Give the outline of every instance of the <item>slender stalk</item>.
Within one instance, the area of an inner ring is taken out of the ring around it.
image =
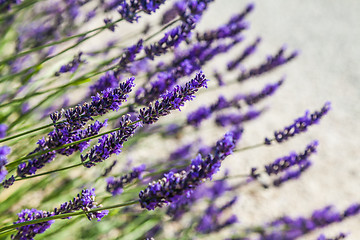
[[[20,227],[29,225],[48,221],[53,220],[64,218],[81,215],[84,214],[84,215],[87,213],[96,212],[104,210],[109,210],[126,206],[133,205],[139,202],[138,200],[133,200],[131,201],[115,205],[93,209],[89,211],[77,211],[77,212],[61,214],[44,218],[34,220],[20,223],[14,224],[0,228],[0,233],[17,228],[21,228]]]
[[[49,127],[53,126],[52,122],[51,124],[49,124],[33,129],[30,130],[25,132],[21,133],[11,136],[1,139],[0,138],[0,143],[4,142],[20,137],[34,132],[39,131],[43,129],[45,129]]]
[[[119,19],[106,25],[92,29],[88,31],[78,34],[64,38],[60,40],[56,41],[46,44],[27,50],[14,55],[0,61],[0,64],[2,64],[15,59],[31,53],[34,52],[38,51],[47,47],[48,47],[60,44],[66,42],[75,38],[83,37],[94,32],[101,30],[103,30],[123,20],[122,18]]]

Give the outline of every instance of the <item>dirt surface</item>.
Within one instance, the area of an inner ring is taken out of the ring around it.
[[[303,114],[307,108],[311,111],[320,109],[324,102],[331,101],[333,110],[318,125],[310,128],[308,132],[281,145],[256,149],[237,154],[225,163],[234,174],[247,172],[251,166],[260,166],[292,150],[300,151],[313,139],[318,139],[320,143],[318,154],[312,158],[314,166],[298,180],[285,185],[279,189],[262,190],[259,186],[243,190],[240,194],[240,200],[236,210],[241,221],[240,225],[257,224],[268,221],[283,214],[294,216],[308,216],[313,209],[319,209],[330,204],[335,205],[337,209],[342,210],[352,203],[360,201],[360,154],[358,150],[359,144],[360,126],[359,122],[360,108],[357,104],[360,102],[360,69],[358,65],[360,61],[360,2],[355,0],[351,1],[299,1],[276,0],[278,1],[255,1],[256,6],[255,10],[248,19],[251,23],[251,28],[246,36],[250,41],[258,35],[264,37],[255,62],[261,61],[266,54],[272,53],[285,43],[290,50],[299,49],[301,54],[298,59],[280,70],[253,81],[255,85],[275,81],[286,73],[287,78],[284,86],[268,103],[269,111],[257,121],[247,126],[242,146],[246,146],[261,142],[264,136],[269,136],[275,130],[281,128]],[[224,1],[214,1],[203,22],[210,26],[217,24],[231,14],[243,9],[245,2],[237,0],[228,0]],[[303,239],[315,239],[322,231],[329,237],[333,237],[340,232],[351,233],[346,239],[360,239],[360,218],[358,216],[344,222],[316,232]],[[254,86],[249,83],[250,89]]]

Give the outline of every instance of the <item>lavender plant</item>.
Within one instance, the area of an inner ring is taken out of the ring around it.
[[[249,18],[256,5],[250,3],[220,26],[210,26],[205,30],[198,28],[207,10],[211,11],[213,0],[107,0],[103,1],[75,0],[49,1],[26,0],[22,1],[0,1],[0,58],[0,239],[220,239],[299,239],[316,230],[354,217],[360,213],[359,199],[339,213],[331,206],[314,210],[311,216],[295,218],[281,214],[249,226],[242,224],[242,213],[236,210],[247,192],[242,190],[253,185],[258,192],[274,189],[284,191],[298,179],[311,178],[311,168],[322,160],[312,154],[322,151],[317,140],[310,142],[302,152],[293,152],[277,159],[264,158],[261,164],[254,162],[250,167],[242,162],[244,151],[251,149],[261,150],[297,138],[331,111],[330,102],[313,104],[312,109],[324,104],[320,111],[306,111],[304,115],[280,130],[275,130],[273,137],[258,136],[258,141],[250,143],[246,138],[248,125],[255,124],[271,110],[271,105],[264,104],[279,93],[286,84],[284,77],[275,82],[261,82],[259,78],[287,64],[298,56],[298,50],[289,51],[283,47],[254,66],[246,67],[249,60],[255,56],[266,36],[253,39],[245,35],[250,28]],[[260,82],[256,90],[246,91],[243,86],[252,80]],[[226,166],[241,166],[243,174],[226,168]],[[352,234],[340,232],[334,239],[342,239]],[[327,239],[323,233],[317,239]],[[246,198],[257,197],[250,193]],[[226,55],[226,61],[220,59]]]

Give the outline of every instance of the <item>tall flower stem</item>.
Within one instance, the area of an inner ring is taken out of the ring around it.
[[[76,216],[88,213],[96,212],[104,210],[109,210],[113,209],[127,206],[136,204],[140,201],[138,200],[134,200],[127,202],[110,206],[106,207],[96,208],[86,212],[84,211],[79,211],[71,213],[61,214],[49,217],[24,222],[16,224],[14,224],[0,228],[0,233],[24,226],[39,223],[48,221],[53,220],[75,216]]]

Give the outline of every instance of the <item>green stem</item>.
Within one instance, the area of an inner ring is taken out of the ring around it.
[[[103,30],[123,20],[122,18],[103,26],[95,28],[85,32],[79,34],[64,38],[60,40],[56,41],[40,46],[24,51],[0,61],[0,64],[2,64],[9,61],[37,51],[45,48],[63,43],[75,38],[83,37],[89,34],[94,32]],[[34,67],[29,67],[32,68]]]
[[[78,163],[80,164],[77,164],[66,167],[63,168],[50,171],[38,174],[29,176],[27,177],[22,178],[18,177],[15,178],[15,181],[19,181],[28,179],[37,177],[47,175],[53,173],[62,171],[70,169],[76,167],[83,165],[83,163]]]
[[[53,126],[52,122],[51,124],[49,124],[33,129],[30,130],[16,135],[11,136],[1,139],[0,138],[0,143],[4,142],[20,137],[34,132],[39,131],[43,129],[45,129],[49,127]]]
[[[44,218],[24,222],[20,223],[14,224],[0,228],[0,233],[9,230],[18,228],[29,225],[43,222],[47,222],[47,221],[76,216],[88,213],[96,212],[104,210],[110,210],[116,208],[124,207],[126,206],[133,205],[139,202],[139,200],[133,200],[128,202],[111,206],[98,208],[87,211],[80,211],[69,213],[61,214]]]

